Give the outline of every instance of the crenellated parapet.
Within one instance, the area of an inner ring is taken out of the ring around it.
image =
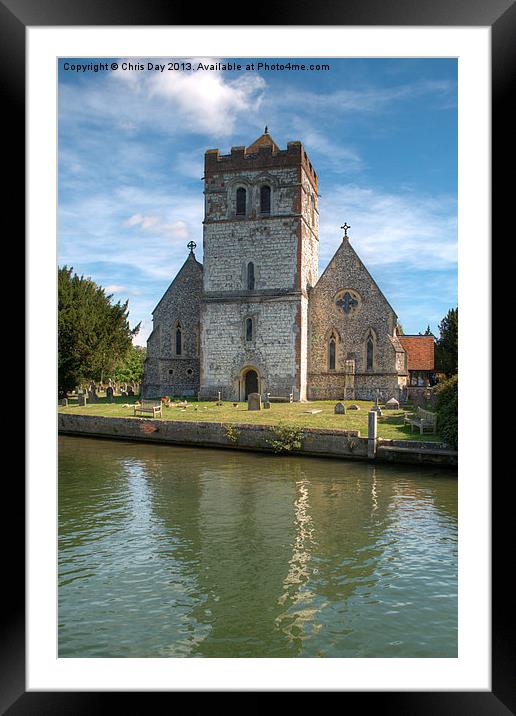
[[[293,168],[303,168],[314,190],[318,190],[318,177],[304,148],[300,141],[292,141],[287,143],[287,149],[281,151],[272,139],[268,142],[260,143],[261,138],[248,147],[240,146],[232,146],[230,154],[225,155],[220,153],[219,149],[209,149],[205,153],[204,173],[207,181],[214,176],[233,172],[237,173],[252,171],[270,171]],[[269,137],[271,135],[266,134],[261,137]]]

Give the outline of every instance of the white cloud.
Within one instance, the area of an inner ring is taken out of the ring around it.
[[[303,137],[303,144],[312,157],[314,153],[323,158],[331,170],[337,173],[343,173],[356,172],[363,168],[363,163],[358,151],[350,146],[344,145],[330,136],[324,134],[307,123],[302,119],[296,117],[292,123],[299,137]]]
[[[423,81],[390,87],[371,87],[358,90],[340,89],[334,92],[324,93],[301,90],[289,90],[286,94],[285,101],[294,106],[298,105],[304,107],[306,111],[312,112],[319,115],[323,112],[331,112],[341,114],[348,112],[356,112],[368,113],[375,112],[388,107],[404,100],[418,99],[426,95],[437,95],[445,98],[449,98],[454,88],[452,83],[448,81],[433,81],[423,80]]]
[[[325,264],[337,249],[342,237],[342,231],[339,227],[346,221],[351,225],[350,236],[354,247],[367,265],[376,266],[399,265],[407,268],[439,270],[453,268],[457,265],[457,231],[455,202],[450,197],[431,197],[410,193],[395,195],[371,188],[347,185],[335,189],[322,197],[319,204],[321,219],[320,227],[321,257]]]
[[[168,131],[173,134],[179,130],[186,132],[199,132],[214,136],[226,136],[234,131],[236,122],[259,109],[266,84],[265,80],[257,74],[251,73],[228,79],[219,70],[201,71],[173,71],[153,72],[121,69],[123,63],[131,62],[131,59],[119,60],[119,69],[109,74],[113,79],[122,81],[138,98],[141,104],[146,104],[148,109],[152,109],[154,125],[168,126]],[[219,61],[212,58],[186,58],[194,68],[201,62],[205,64],[212,64]],[[119,121],[122,126],[133,124],[127,117]],[[133,66],[138,62],[146,67],[147,59],[132,60]],[[161,64],[167,65],[167,58],[160,60]],[[149,101],[142,103],[142,97]],[[156,111],[159,105],[160,111]]]
[[[158,217],[154,216],[144,216],[140,214],[134,214],[127,220],[126,225],[130,227],[139,225],[141,229],[146,230],[153,229],[159,225],[159,221]]]

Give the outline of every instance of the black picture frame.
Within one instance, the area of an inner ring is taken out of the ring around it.
[[[492,0],[482,3],[463,0],[366,0],[338,4],[329,0],[320,0],[317,4],[293,0],[278,5],[260,5],[252,15],[251,25],[432,26],[482,26],[492,28],[492,104],[493,236],[512,224],[514,181],[506,179],[505,171],[513,154],[516,115],[511,103],[516,72],[516,3],[512,0]],[[7,130],[3,136],[17,149],[16,160],[9,165],[9,186],[3,198],[9,197],[10,214],[15,216],[12,233],[22,247],[25,183],[25,31],[28,26],[127,25],[231,25],[230,19],[238,19],[242,25],[241,6],[225,3],[202,6],[202,23],[198,22],[200,6],[192,4],[187,8],[167,0],[91,0],[80,3],[75,0],[0,0],[0,66]],[[13,540],[12,525],[4,533],[4,575],[8,575],[2,593],[4,603],[2,636],[0,640],[0,712],[15,716],[23,714],[96,714],[119,708],[119,698],[130,696],[132,709],[148,713],[158,693],[84,692],[25,692],[25,646],[24,539],[21,526],[24,522],[25,487],[20,475],[13,472],[4,478],[4,499],[18,526]],[[506,544],[502,524],[512,524],[512,500],[508,499],[506,482],[503,486],[493,485],[492,500],[494,514],[492,540],[492,691],[416,692],[347,692],[340,697],[346,706],[358,695],[362,706],[398,714],[465,714],[469,716],[516,713],[514,619],[507,592]],[[21,315],[24,307],[17,301],[16,311]]]

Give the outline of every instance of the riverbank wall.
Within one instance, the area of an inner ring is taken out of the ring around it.
[[[176,445],[233,449],[274,453],[273,441],[282,440],[273,426],[206,422],[175,421],[141,418],[118,418],[58,413],[58,432],[64,434]],[[373,446],[367,437],[358,437],[345,431],[314,428],[301,428],[301,448],[289,451],[289,454],[398,463],[439,465],[445,467],[457,467],[457,452],[449,450],[440,444],[421,441],[375,440]]]

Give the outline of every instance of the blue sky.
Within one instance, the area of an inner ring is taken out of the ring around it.
[[[144,345],[153,325],[151,313],[185,259],[189,240],[197,242],[196,257],[202,261],[203,161],[205,149],[216,148],[227,154],[234,145],[249,145],[268,125],[270,134],[282,149],[290,140],[302,141],[319,176],[320,274],[342,240],[341,225],[347,220],[353,245],[397,313],[406,334],[424,331],[428,324],[438,336],[438,324],[449,308],[457,305],[457,62],[452,59],[295,59],[295,63],[328,63],[330,71],[257,71],[257,61],[286,63],[286,59],[119,58],[119,70],[77,72],[64,70],[64,63],[114,62],[110,60],[68,59],[59,62],[59,261],[99,283],[118,300],[129,300],[131,326],[141,321],[143,326],[135,342]],[[254,71],[195,70],[199,62],[255,63]],[[194,71],[147,71],[148,61],[165,65],[168,61],[193,63]],[[123,61],[142,64],[145,70],[122,71]]]

